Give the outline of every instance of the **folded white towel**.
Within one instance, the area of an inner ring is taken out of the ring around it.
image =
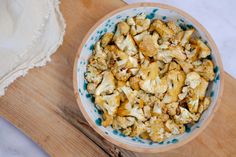
[[[0,68],[0,96],[4,94],[4,89],[18,77],[20,76],[24,76],[30,68],[41,66],[45,65],[50,59],[50,55],[54,53],[61,43],[62,43],[65,30],[65,23],[59,9],[59,0],[0,0]]]

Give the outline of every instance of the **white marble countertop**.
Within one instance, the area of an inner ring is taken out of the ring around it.
[[[177,7],[187,12],[198,20],[210,33],[213,37],[220,51],[222,57],[225,70],[229,73],[236,78],[236,65],[235,61],[236,59],[236,53],[233,51],[236,50],[236,32],[235,34],[236,26],[236,12],[235,8],[236,4],[236,1],[232,0],[207,0],[209,1],[201,0],[164,0],[153,0],[151,1],[162,3],[169,4]],[[47,157],[48,155],[30,139],[27,137],[13,126],[2,118],[0,116],[0,157]],[[136,2],[142,0],[124,0],[130,2]]]

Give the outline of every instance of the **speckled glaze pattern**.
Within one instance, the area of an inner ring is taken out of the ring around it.
[[[114,32],[116,23],[125,19],[136,15],[142,13],[146,13],[148,19],[160,19],[166,21],[174,21],[184,30],[190,28],[194,28],[197,30],[194,35],[195,35],[205,42],[211,49],[211,45],[208,44],[206,36],[198,27],[194,25],[189,21],[177,13],[170,10],[157,7],[138,7],[136,8],[131,8],[120,12],[108,18],[95,29],[91,34],[88,39],[83,46],[80,56],[77,63],[77,90],[79,94],[82,104],[89,116],[93,121],[97,125],[101,131],[110,136],[115,140],[119,142],[131,145],[136,147],[147,148],[157,148],[164,147],[167,145],[173,145],[190,137],[192,133],[197,131],[204,123],[212,111],[216,103],[219,92],[220,82],[220,70],[217,58],[213,55],[207,57],[212,60],[214,64],[214,71],[216,75],[214,81],[210,83],[206,95],[211,97],[212,101],[210,106],[203,114],[198,122],[192,126],[186,125],[186,130],[184,134],[171,138],[170,138],[163,142],[159,143],[155,143],[149,140],[145,140],[138,137],[133,137],[133,138],[126,136],[117,130],[115,130],[110,127],[105,128],[101,124],[102,118],[102,114],[100,110],[96,108],[94,102],[94,98],[88,93],[86,89],[87,83],[84,77],[84,73],[86,72],[86,67],[88,63],[88,60],[94,48],[94,45],[104,33],[109,32]]]

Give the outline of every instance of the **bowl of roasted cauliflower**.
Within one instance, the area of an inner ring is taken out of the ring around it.
[[[165,151],[178,147],[186,143],[198,135],[207,125],[211,120],[215,113],[221,99],[223,86],[223,70],[221,61],[217,47],[208,32],[194,19],[186,13],[176,8],[166,5],[154,3],[139,3],[132,5],[126,6],[110,13],[96,23],[90,30],[84,38],[79,49],[75,61],[73,82],[74,80],[74,90],[79,107],[84,116],[93,129],[97,131],[100,135],[115,145],[134,151],[151,153]]]

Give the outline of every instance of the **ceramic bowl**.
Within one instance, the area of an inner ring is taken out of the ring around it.
[[[186,13],[174,7],[167,5],[155,3],[136,3],[138,4],[129,5],[116,10],[108,14],[97,22],[89,31],[83,40],[78,50],[74,65],[74,74],[73,78],[74,84],[74,92],[79,106],[84,116],[93,129],[99,133],[104,138],[114,144],[125,149],[140,152],[150,153],[166,151],[183,145],[190,141],[203,131],[212,119],[220,102],[222,96],[223,84],[223,69],[218,50],[212,38],[203,26],[192,17]],[[195,35],[202,39],[211,49],[213,53],[208,57],[214,62],[214,69],[216,76],[213,82],[209,86],[207,90],[207,96],[210,96],[212,100],[210,107],[203,113],[199,121],[194,125],[190,127],[186,125],[186,132],[183,134],[166,140],[166,141],[159,143],[154,143],[149,140],[144,140],[138,137],[130,137],[126,136],[117,130],[115,130],[110,127],[103,127],[101,124],[102,116],[100,111],[94,106],[94,98],[87,92],[86,87],[87,83],[84,77],[84,73],[86,72],[86,67],[88,63],[88,59],[92,53],[95,43],[105,32],[114,32],[115,26],[118,22],[136,15],[140,13],[146,13],[149,19],[153,19],[157,18],[166,21],[172,20],[184,29],[193,27],[197,30]]]

